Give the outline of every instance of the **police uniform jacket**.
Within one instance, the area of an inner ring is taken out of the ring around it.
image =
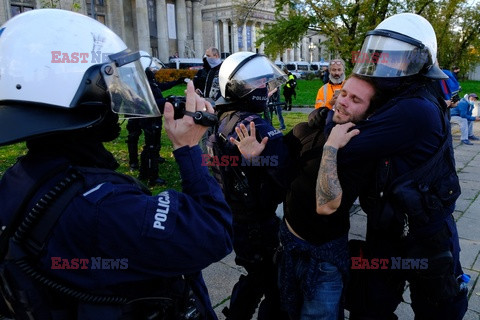
[[[133,298],[141,297],[146,286],[157,286],[157,279],[186,275],[190,277],[192,289],[208,311],[205,319],[216,319],[200,271],[225,256],[232,250],[231,235],[231,213],[216,182],[209,174],[206,167],[201,167],[201,152],[199,146],[179,148],[173,152],[180,170],[183,192],[168,190],[153,196],[134,183],[122,182],[114,178],[117,173],[108,169],[78,167],[85,186],[73,197],[54,227],[38,263],[41,271],[85,291],[106,295],[112,294]],[[71,168],[71,164],[64,158],[56,156],[27,154],[5,173],[0,182],[0,226],[9,225],[15,208],[24,200],[25,191],[45,173],[62,167]],[[65,174],[63,170],[42,185],[31,199],[27,199],[29,208]]]

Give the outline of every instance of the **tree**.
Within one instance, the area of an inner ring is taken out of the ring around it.
[[[473,7],[469,7],[466,0],[423,0],[419,1],[411,0],[400,1],[386,0],[276,0],[276,7],[277,23],[266,26],[263,30],[261,36],[257,41],[265,44],[265,52],[269,55],[274,56],[299,42],[308,31],[324,35],[327,39],[323,44],[337,56],[343,58],[352,66],[352,54],[360,49],[366,32],[375,28],[382,20],[391,15],[402,12],[414,12],[423,16],[431,22],[437,34],[439,51],[438,58],[440,64],[446,67],[450,67],[454,64],[459,65],[465,70],[480,61],[478,50],[480,43],[480,3]]]

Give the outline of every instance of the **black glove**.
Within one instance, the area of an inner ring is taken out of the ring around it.
[[[308,126],[312,128],[323,129],[325,125],[326,120],[329,110],[327,107],[322,107],[317,109],[316,109],[309,114],[308,117]]]

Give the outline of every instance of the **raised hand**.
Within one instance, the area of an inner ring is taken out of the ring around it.
[[[265,148],[266,144],[268,140],[268,137],[263,138],[261,142],[258,142],[256,138],[256,131],[254,122],[250,122],[250,133],[244,124],[240,124],[240,126],[235,128],[239,140],[233,139],[235,138],[230,138],[230,142],[236,145],[244,158],[250,159],[249,158],[258,156],[262,153]]]

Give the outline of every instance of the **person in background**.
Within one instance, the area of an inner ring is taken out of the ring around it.
[[[280,125],[279,130],[284,131],[286,128],[284,120],[282,113],[282,107],[283,103],[280,100],[280,92],[279,87],[277,87],[270,91],[269,92],[268,96],[269,98],[267,108],[269,114],[270,122],[272,125],[273,117],[273,113],[276,113],[278,117]]]
[[[474,93],[470,94],[466,95],[460,101],[456,107],[450,109],[450,113],[451,117],[450,122],[458,124],[460,126],[461,138],[461,143],[467,145],[474,145],[470,140],[476,141],[480,140],[473,132],[473,123],[480,120],[480,117],[471,115],[475,106],[475,102],[478,101],[478,96]]]
[[[459,81],[459,76],[460,68],[458,66],[454,66],[452,69],[452,72],[457,81]]]
[[[162,117],[161,115],[157,117],[143,118],[135,118],[129,119],[126,127],[128,132],[127,140],[127,144],[129,156],[129,163],[130,169],[134,170],[139,169],[139,180],[148,180],[148,186],[165,185],[166,181],[159,177],[159,165],[166,160],[160,156],[161,143]],[[162,92],[180,84],[184,83],[185,78],[180,78],[177,80],[169,82],[158,82],[155,77],[155,73],[160,69],[153,61],[152,57],[147,52],[141,52],[142,56],[140,61],[147,77],[149,84],[159,110],[163,111],[166,100],[163,96]],[[143,131],[144,135],[144,145],[140,157],[140,166],[138,160],[138,146],[139,138]]]
[[[343,59],[335,59],[330,61],[328,69],[329,73],[329,79],[328,83],[326,83],[318,90],[315,103],[315,108],[326,107],[332,109],[333,105],[331,100],[338,95],[345,79],[345,63]]]
[[[283,88],[283,93],[285,100],[285,105],[284,110],[287,111],[291,111],[292,107],[292,98],[293,96],[296,100],[296,86],[297,88],[296,76],[291,73],[288,69],[285,68],[284,71],[287,75],[287,81]]]
[[[207,73],[205,83],[205,87],[203,91],[204,98],[211,99],[214,103],[221,95],[219,85],[219,78],[218,74],[222,63],[222,59],[220,57],[220,53],[218,49],[214,47],[211,47],[206,50],[205,54],[207,62],[210,68]]]

